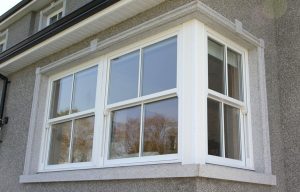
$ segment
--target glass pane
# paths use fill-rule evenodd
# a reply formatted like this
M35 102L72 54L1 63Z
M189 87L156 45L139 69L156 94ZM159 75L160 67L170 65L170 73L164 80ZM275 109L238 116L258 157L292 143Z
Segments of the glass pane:
M225 90L224 87L225 83L224 79L224 46L217 43L209 39L208 42L208 85L209 89L211 89L220 93L225 94Z
M240 110L236 108L226 105L224 105L224 127L225 147L225 157L228 158L241 160L240 145Z
M94 108L95 104L96 89L97 79L97 67L93 67L77 73L76 73L74 77L74 85L73 96L72 113L83 111L85 110Z
M177 153L178 135L178 105L177 98L169 99L151 103L145 105L144 129L143 156L155 155L172 154Z
M49 165L58 164L68 163L69 155L70 137L72 124L70 120L69 122L60 123L58 124L52 125L51 130L52 130L49 155L48 163Z
M147 47L143 49L143 66L142 95L145 95L162 91L169 89L176 88L176 84L177 62L177 37L174 37L163 41Z
M131 157L139 157L139 150L140 130L140 126L141 106L124 109L113 112L112 117L112 128L111 132L110 153L110 159L126 158Z
M110 68L110 72L109 93L108 102L109 104L120 101L137 97L138 92L139 64L139 51L135 51L135 52L130 53L115 59L111 60Z
M0 53L4 51L4 44L2 43L0 43Z
M58 19L57 20L57 15L55 15L51 17L49 22L49 26L50 25L57 21Z
M57 80L53 82L52 95L51 109L50 118L60 117L61 116L69 114L70 102L71 98L72 80L72 75L71 75L64 78Z
M93 141L94 125L94 116L89 117L80 119L74 121L73 134L72 162L86 162L91 160L92 154Z
M218 102L208 99L207 104L208 131L208 154L211 155L218 156L222 156L222 148L221 129L221 123L220 125L221 119L221 104Z
M243 100L243 94L242 89L243 91L242 80L242 72L241 55L229 49L227 50L228 70L228 95L231 97L241 100Z
M58 16L58 20L62 18L62 12L59 12L57 18Z

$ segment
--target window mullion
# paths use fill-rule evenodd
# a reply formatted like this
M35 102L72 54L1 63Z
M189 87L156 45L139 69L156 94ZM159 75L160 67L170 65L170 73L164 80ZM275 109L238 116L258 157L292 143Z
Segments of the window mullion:
M76 120L72 120L71 129L71 134L70 139L69 150L68 163L71 163L72 153L73 139L74 124L74 121Z
M220 122L221 128L221 141L222 145L221 150L222 148L221 154L222 152L222 157L225 157L225 132L224 128L225 128L224 122L225 124L224 115L224 104L222 101L221 106L221 124Z
M225 95L229 96L227 95L229 95L228 90L228 67L227 62L228 64L227 59L227 47L225 44L224 49L224 71L225 75L224 73L225 88Z
M74 93L73 89L74 91L75 78L75 74L73 74L72 76L72 80L71 95L69 107L69 114L73 113L72 112L72 105Z
M142 77L143 73L142 66L143 68L142 63L142 58L143 60L142 55L142 48L140 48L139 54L140 52L139 59L139 67L138 74L139 72L138 77L138 96L139 98L142 94Z

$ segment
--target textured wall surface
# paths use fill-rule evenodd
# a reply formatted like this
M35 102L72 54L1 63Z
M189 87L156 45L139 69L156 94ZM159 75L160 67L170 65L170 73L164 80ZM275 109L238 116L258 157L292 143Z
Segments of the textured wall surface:
M32 18L32 13L30 13L26 15L19 20L14 23L10 26L9 25L8 32L7 45L7 49L11 47L25 39L30 35L31 29L33 26L31 18Z
M280 91L281 119L281 126L285 149L284 150L285 164L287 188L289 192L300 192L300 1L295 1L291 0L286 2L287 3L277 7L277 12L282 14L277 21L277 44L279 69ZM281 9L283 6L284 10Z
M92 1L93 0L79 0L81 1L75 0L67 0L66 3L66 15L70 13L84 5Z
M23 169L28 130L34 83L35 75L35 67L47 64L89 45L89 41L96 37L101 40L140 23L192 0L170 0L165 3L94 36L67 49L41 60L37 63L13 74L9 77L11 81L8 94L6 108L6 115L10 117L10 121L4 131L4 141L0 146L0 192L15 191L39 191L43 192L52 191L155 191L194 191L209 192L214 191L218 192L228 191L273 192L278 191L282 192L289 191L295 192L300 190L294 190L299 180L299 169L294 169L299 162L299 148L295 145L299 140L294 132L299 133L299 95L299 74L299 12L293 4L287 9L288 13L274 9L274 1L264 0L220 0L216 1L204 0L206 4L231 20L237 19L241 21L246 29L256 36L265 40L266 47L265 52L266 74L270 127L272 166L272 171L277 177L277 186L269 186L232 182L228 182L202 178L162 179L111 181L31 184L19 184L19 177L22 173ZM276 33L277 26L284 26L294 32L291 37L283 28ZM298 14L294 26L287 26L294 14ZM281 42L275 38L287 39ZM287 54L285 47L290 49ZM298 37L298 43L293 40ZM287 183L288 191L286 187L286 182L290 179ZM292 89L298 86L296 90Z

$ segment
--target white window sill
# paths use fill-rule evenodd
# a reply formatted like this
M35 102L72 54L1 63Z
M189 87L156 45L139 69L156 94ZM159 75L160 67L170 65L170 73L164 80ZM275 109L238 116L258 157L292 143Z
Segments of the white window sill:
M220 166L214 165L192 165L170 164L162 164L158 165L151 165L135 166L127 167L107 168L95 169L83 170L69 171L51 172L39 173L31 175L20 175L20 183L30 183L51 182L74 181L85 181L108 180L137 179L171 178L192 177L201 177L215 179L225 180L249 183L268 185L276 185L276 176L272 175L266 175L261 173L257 173L253 171L239 169Z

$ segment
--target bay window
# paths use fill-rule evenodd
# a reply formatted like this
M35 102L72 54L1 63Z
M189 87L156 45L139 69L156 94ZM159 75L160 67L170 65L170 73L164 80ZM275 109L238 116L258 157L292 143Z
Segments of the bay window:
M56 73L52 72L48 79L49 83L48 90L46 117L42 143L39 172L112 167L165 163L200 164L215 164L249 169L247 158L252 158L248 150L249 145L246 141L251 140L247 133L250 129L248 111L246 75L245 50L231 44L221 38L216 38L208 32L203 30L204 35L198 34L190 26L198 26L193 23L186 27L180 26L147 39L103 55L84 64L75 66ZM199 50L193 49L195 44L208 47L201 47L200 57L193 58ZM194 34L198 42L189 34Z
M109 65L110 70L108 88L108 95L106 108L110 113L110 135L108 160L130 158L134 158L140 161L145 157L150 156L177 154L178 126L178 106L176 90L177 62L177 35L164 40L138 49L124 55L112 58ZM121 164L121 161L116 162Z

